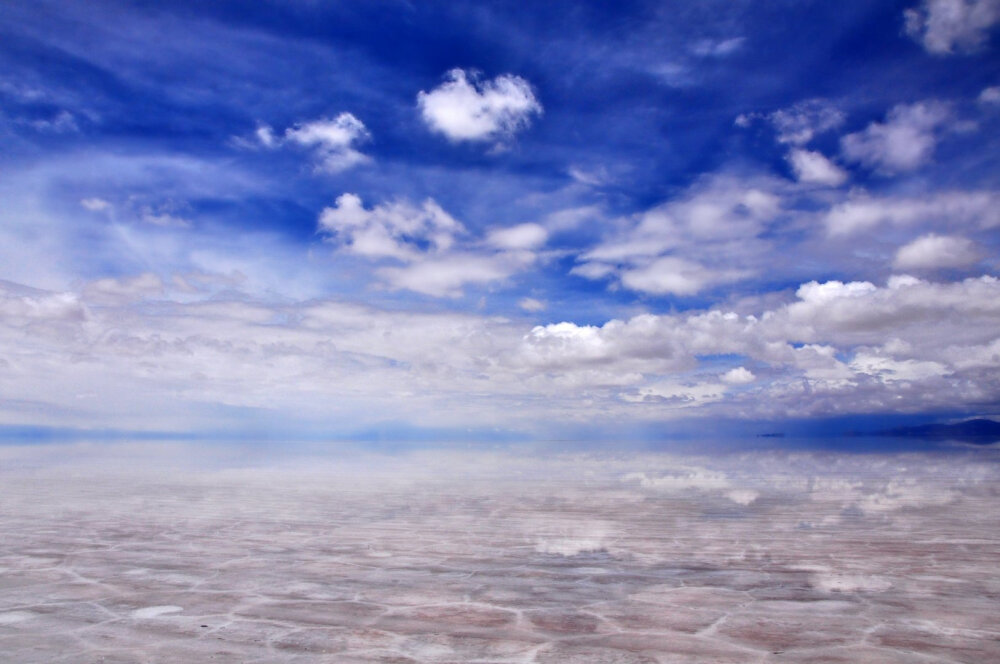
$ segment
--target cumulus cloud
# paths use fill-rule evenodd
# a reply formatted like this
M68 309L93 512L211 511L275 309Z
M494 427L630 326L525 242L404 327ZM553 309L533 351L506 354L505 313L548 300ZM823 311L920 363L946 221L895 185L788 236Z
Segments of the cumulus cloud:
M977 262L981 256L972 242L965 238L954 236L942 236L931 233L918 238L900 248L896 254L893 264L897 269L910 270L966 267Z
M235 145L246 148L271 150L291 145L312 150L317 170L329 173L338 173L362 164L371 162L371 158L358 150L358 146L370 139L370 135L364 124L351 113L344 112L332 118L323 118L298 124L285 130L283 134L277 132L269 125L261 124L256 128L252 139L240 138L233 139Z
M483 284L503 279L523 268L533 257L506 254L486 255L467 253L454 253L443 256L426 258L404 267L381 267L377 272L392 288L405 289L437 297L454 297L462 294L462 286L466 284Z
M848 159L887 173L894 173L916 169L930 160L937 142L939 130L952 120L952 111L948 105L938 101L928 101L907 105L898 105L889 112L884 123L873 122L864 130L844 136L840 142L844 156Z
M464 227L430 198L418 206L405 201L379 204L370 209L365 208L360 197L351 193L345 193L336 199L334 206L325 208L319 216L319 230L348 252L373 258L393 258L403 261L413 261L428 251L437 252L447 251L453 244L457 235L465 232Z
M798 103L786 109L780 109L769 114L765 117L776 129L778 142L800 146L807 144L817 135L833 129L843 124L846 116L843 112L823 99L810 99ZM744 122L749 123L749 116L741 116L747 118Z
M823 217L829 235L850 235L883 226L915 226L925 224L952 228L958 226L987 229L1000 225L1000 194L992 191L945 191L921 196L872 196L863 192L855 192L846 200L832 207Z
M502 228L491 231L487 238L488 243L499 248L510 249L534 249L544 244L548 238L548 233L545 228L538 224L532 223L526 223L510 227Z
M594 248L582 253L571 273L587 278L597 279L615 275L623 286L636 291L661 294L693 295L715 285L739 280L752 274L751 262L756 254L763 252L764 242L758 238L781 212L781 197L774 191L782 185L772 180L749 181L726 176L713 176L698 183L678 198L619 222L617 230Z
M1000 0L923 0L919 8L908 9L904 12L906 33L921 44L930 53L941 55L974 51L985 43L990 29L1000 20Z
M723 382L733 385L743 385L751 383L756 379L755 375L750 371L744 367L740 366L732 369L723 374L721 378Z
M964 396L1000 393L1000 382L977 373L987 366L999 366L995 350L998 345L1000 281L990 276L940 285L900 275L881 287L869 282L809 282L798 288L795 301L751 316L716 310L678 315L641 315L626 321L610 321L602 326L580 326L567 322L537 327L524 337L518 357L527 366L559 374L577 384L597 375L594 370L633 376L630 391L620 393L624 401L639 404L657 400L664 406L687 408L752 399L747 408L768 410L776 405L785 416L791 403L812 404L802 412L810 412L835 394L840 408L867 410L895 407L893 393L905 392L913 409L963 400ZM699 355L734 354L765 365L775 374L764 381L739 366L724 374L721 383L699 381L694 373L688 380L680 377L696 369ZM749 397L727 389L727 385L744 385Z
M543 301L529 297L525 297L518 300L518 306L525 311L533 313L543 311L547 308L547 304Z
M370 157L359 152L355 146L369 138L369 134L364 124L350 113L344 112L334 118L317 120L295 126L285 131L285 141L314 149L319 168L330 173L336 173L370 161ZM268 140L267 134L258 129L257 134L262 141Z
M452 141L503 141L530 124L532 116L541 114L543 110L528 82L521 77L508 74L484 81L480 80L475 72L457 68L447 72L444 83L429 92L421 91L417 97L417 104L423 120L431 130L442 134Z
M790 151L787 157L798 180L804 183L831 186L839 186L847 180L847 173L819 152L797 148Z
M532 264L536 258L534 250L548 238L545 229L535 223L490 230L484 243L459 242L469 235L464 226L430 198L419 205L403 200L379 204L369 209L365 207L360 197L349 192L337 197L334 205L323 210L319 217L318 229L342 251L374 260L387 259L406 264L402 266L382 266L375 272L389 288L410 290L437 297L461 295L463 284L483 284L506 278Z
M652 383L638 388L635 394L627 393L623 394L622 398L627 401L651 403L665 403L677 408L690 408L697 407L722 400L727 392L727 386L716 382L680 381L672 379Z
M983 104L991 105L993 106L1000 105L1000 86L991 86L982 90L978 97L978 101Z
M269 302L176 290L173 280L140 274L91 283L81 294L40 290L0 283L0 348L5 363L0 382L6 400L50 404L47 413L66 413L61 421L116 422L118 426L163 426L211 408L240 407L317 418L404 418L416 423L503 421L509 426L550 421L665 419L682 413L764 417L849 412L893 412L996 402L1000 393L1000 279L986 276L946 284L899 276L880 286L870 282L811 282L801 285L792 300L742 315L725 309L642 315L597 326L565 321L526 329L516 322L492 316L391 311L327 300ZM461 253L397 266L399 280L413 279L428 291L446 293L479 269L483 279L495 278L491 262ZM648 488L723 486L712 477L674 473L648 476ZM735 358L723 371L705 356ZM448 260L463 264L458 277L448 276Z
M944 364L932 361L906 360L898 360L875 353L859 352L848 365L854 373L873 377L883 382L908 381L919 381L947 375L950 371Z
M656 294L694 295L712 285L720 283L735 281L745 276L745 272L730 270L711 270L700 264L686 259L673 256L665 256L645 264L623 269L620 273L621 284L632 290Z

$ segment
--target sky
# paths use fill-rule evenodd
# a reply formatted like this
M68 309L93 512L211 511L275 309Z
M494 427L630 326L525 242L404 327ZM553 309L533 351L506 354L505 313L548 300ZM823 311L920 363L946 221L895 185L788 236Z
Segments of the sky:
M0 11L0 431L114 431L122 435L465 436L471 439L608 435L626 431L645 436L758 422L816 422L995 415L1000 403L1000 0L600 2L253 2L89 3L10 0Z

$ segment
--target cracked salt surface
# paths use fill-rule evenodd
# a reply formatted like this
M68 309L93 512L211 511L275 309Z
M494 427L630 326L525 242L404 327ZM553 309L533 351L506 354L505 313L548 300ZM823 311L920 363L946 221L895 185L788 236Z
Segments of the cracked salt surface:
M110 445L54 468L31 463L31 448L4 452L8 467L0 475L0 660L22 663L75 662L145 663L212 662L477 664L739 662L1000 662L1000 580L994 571L1000 556L1000 452L990 449L931 455L734 454L700 458L664 455L551 455L526 458L498 453L413 452L395 455L332 455L274 468L163 468L164 450L151 446L156 472L107 463L118 451Z
M151 619L156 618L162 615L184 611L182 607L168 605L166 606L154 606L137 609L131 613L132 617L138 619Z

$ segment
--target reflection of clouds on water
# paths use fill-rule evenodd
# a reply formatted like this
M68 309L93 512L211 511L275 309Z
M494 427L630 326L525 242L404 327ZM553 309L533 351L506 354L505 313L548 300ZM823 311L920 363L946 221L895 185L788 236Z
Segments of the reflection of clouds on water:
M214 656L249 662L398 661L432 664L459 661L658 661L666 655L694 662L777 661L775 651L812 661L836 652L852 661L915 661L960 650L988 662L998 655L993 621L1000 608L994 560L1000 521L992 491L1000 472L996 450L981 449L943 454L856 455L809 451L706 455L425 450L386 454L346 448L254 455L239 447L217 445L192 464L193 444L147 444L2 447L0 528L5 533L2 577L19 580L4 596L10 610L0 611L0 638L15 661L40 664L68 655L114 660L142 651L147 657L174 656L181 637L190 662Z

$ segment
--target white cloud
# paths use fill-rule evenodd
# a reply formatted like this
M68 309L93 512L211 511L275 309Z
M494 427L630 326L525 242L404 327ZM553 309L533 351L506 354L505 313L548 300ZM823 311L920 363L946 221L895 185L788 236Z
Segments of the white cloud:
M165 211L154 211L151 207L146 207L140 211L140 219L145 223L161 227L188 228L192 225L190 220Z
M84 286L83 291L84 298L87 302L99 304L121 304L150 297L161 296L165 291L164 285L160 277L151 273L145 273L134 277L118 278L105 278L91 282Z
M317 120L295 126L285 131L285 141L314 149L320 169L333 174L370 161L370 157L359 152L355 146L369 138L369 134L364 124L350 113L344 112L334 118ZM275 139L269 128L264 127L257 130L256 134L261 143L269 147L275 144Z
M795 148L789 152L787 157L799 182L813 184L819 184L829 186L839 186L847 180L847 173L820 153L799 148Z
M562 322L533 328L524 338L525 343L522 352L523 360L532 365L542 367L555 367L594 362L602 362L614 357L614 353L609 348L603 337L601 328L586 325L581 326L568 322Z
M592 222L597 223L604 220L605 216L602 208L597 205L587 205L561 209L551 212L544 217L544 226L550 231L559 231L576 229L586 222Z
M732 385L743 385L751 383L756 380L756 376L749 370L742 366L731 369L721 376L722 382Z
M928 52L940 55L974 51L983 45L987 38L988 32L1000 19L1000 0L924 0L919 8L909 9L904 12L907 34L921 43Z
M706 57L721 57L732 54L740 49L745 41L745 37L735 37L719 40L705 39L698 41L692 46L691 51L696 55Z
M884 382L909 381L918 381L947 375L950 371L944 364L932 361L904 360L896 360L892 358L870 353L858 353L849 365L854 372L875 377Z
M1000 225L1000 194L992 191L946 191L922 196L893 196L875 197L862 192L852 194L847 200L832 207L823 217L829 235L848 235L870 230L884 225L895 226L929 225L953 228L959 226L987 229Z
M1000 86L992 86L983 89L978 97L978 101L983 104L994 105L1000 105Z
M575 266L570 270L570 274L593 280L598 280L603 279L616 273L617 269L614 265L610 264L592 261L588 261Z
M967 239L962 237L937 235L932 233L920 237L905 245L898 250L893 263L894 267L905 270L914 269L929 269L966 267L977 262L981 257L974 244Z
M110 210L112 207L111 203L103 199L95 197L88 198L80 200L80 205L87 210L95 212Z
M503 279L525 267L524 262L529 262L534 257L524 256L525 261L519 261L517 255L509 254L483 255L467 253L454 253L442 256L426 258L403 267L390 267L380 268L377 272L392 288L409 290L437 297L456 297L462 294L462 286L466 284L483 284Z
M908 105L899 105L890 110L885 123L873 122L865 130L844 136L841 140L841 148L846 158L887 173L894 173L912 170L926 163L931 159L937 140L937 131L952 119L952 111L946 103L927 101Z
M803 283L794 300L745 315L718 309L658 315L644 314L595 326L565 322L531 328L498 317L382 310L326 300L269 302L173 288L174 280L141 275L91 283L82 294L36 290L0 282L0 390L10 402L45 403L44 423L98 422L143 428L215 421L231 407L283 414L296 420L369 422L389 418L419 423L532 425L545 421L635 421L698 414L765 417L850 412L893 412L995 402L1000 396L1000 280L989 276L944 284L897 276L882 287L869 282ZM422 271L397 276L427 291L445 295L467 281L471 270L506 270L460 252L402 266ZM649 476L651 488L718 484L713 478ZM701 357L722 354L746 358L720 376ZM0 405L0 421L26 417L25 412Z
M581 184L594 187L600 187L608 184L613 180L605 167L600 167L592 169L586 169L576 166L572 166L567 170L567 174L575 181Z
M285 130L283 134L277 132L268 124L259 124L255 130L252 138L234 137L231 142L236 146L247 149L259 149L274 150L290 145L311 149L315 160L317 170L329 173L338 173L359 165L372 162L371 158L358 150L359 145L370 139L370 135L363 123L351 113L343 112L333 118L324 118L298 124Z
M452 141L484 141L503 140L529 125L533 115L541 114L543 110L527 81L520 77L508 74L486 81L480 81L474 73L457 68L446 73L444 83L429 92L420 91L416 99L423 119L429 128L444 135Z
M801 285L795 301L751 316L716 310L676 315L641 315L627 321L612 320L602 326L579 326L569 322L537 327L525 336L516 359L531 369L557 373L566 385L609 385L606 375L633 376L629 383L620 383L620 398L638 408L655 400L667 409L728 403L728 413L746 398L747 413L762 416L760 409L779 414L821 412L835 395L836 409L897 409L905 406L892 395L906 393L905 408L939 407L972 396L989 399L988 394L1000 395L1000 382L982 375L987 366L1000 368L1000 355L996 354L1000 324L1000 281L990 276L949 284L936 284L905 276L892 278L883 288L869 282L812 282ZM720 383L702 382L695 371L700 355L739 354L769 367L768 378L751 377L738 369L724 375ZM726 385L746 385L745 391L730 391Z
M632 290L656 294L694 295L712 285L737 280L746 275L744 272L729 270L711 270L698 263L673 256L665 256L643 265L622 270L620 274L621 284Z
M77 294L69 292L58 293L42 291L25 287L18 288L4 282L0 282L0 319L5 325L23 329L32 324L44 321L56 323L69 322L81 322L89 318L89 313Z
M530 312L538 312L546 310L547 304L543 301L529 297L525 297L518 300L518 306L525 311Z
M269 148L276 147L279 143L280 139L275 135L271 127L267 125L262 124L257 127L254 135L262 147Z
M666 62L655 63L649 67L649 72L655 76L668 86L678 88L682 88L694 85L697 79L694 72L690 66L679 62L666 61Z
M548 233L545 228L538 224L532 223L526 223L510 227L497 229L490 232L486 241L493 246L505 249L534 249L544 245L548 238Z
M49 119L41 119L28 122L29 126L39 131L59 134L64 133L74 133L79 131L79 127L73 114L65 110L62 110Z
M347 192L336 199L335 205L324 209L319 216L319 231L327 234L346 251L371 258L389 257L404 261L413 261L426 251L439 252L448 250L455 241L455 236L466 231L464 227L430 198L419 207L405 201L381 204L367 210L358 196Z
M769 178L748 180L722 175L703 179L678 198L618 222L616 231L595 247L581 254L571 273L587 278L598 279L614 274L626 288L649 293L691 295L717 284L739 280L753 274L755 260L764 253L766 243L758 238L781 211L781 198L775 191L785 185Z
M547 238L545 229L534 223L489 231L484 243L461 242L468 234L464 226L430 198L418 206L404 200L379 204L368 210L357 195L346 192L320 214L318 228L342 251L375 260L391 259L406 264L402 266L382 266L374 272L391 289L406 289L437 297L454 297L460 295L463 284L483 284L503 279L530 266L537 258L533 250Z
M843 112L822 99L810 99L798 103L786 109L777 110L767 115L767 119L771 122L777 132L778 142L800 146L807 144L817 135L838 127L844 122L845 116ZM747 126L751 117L745 115L737 119L738 126Z

